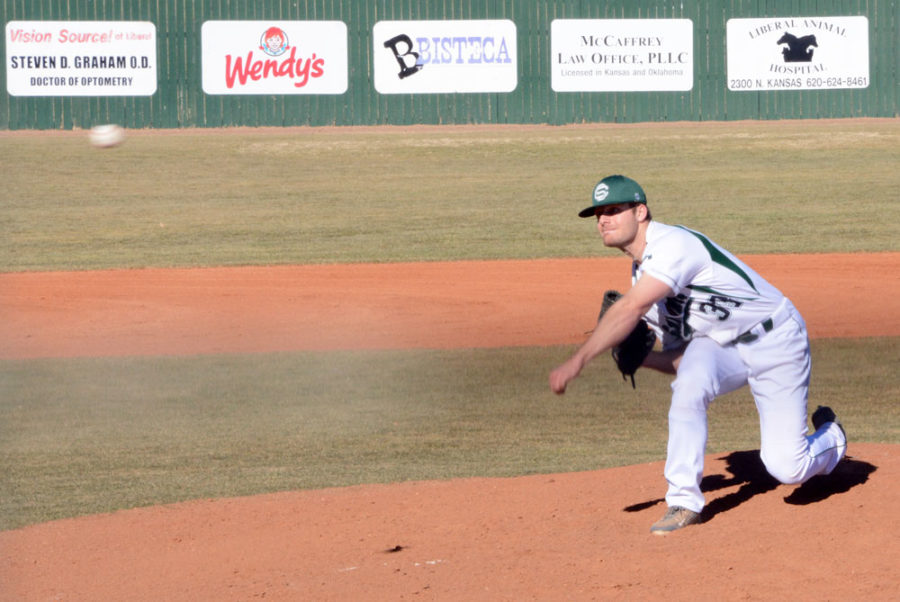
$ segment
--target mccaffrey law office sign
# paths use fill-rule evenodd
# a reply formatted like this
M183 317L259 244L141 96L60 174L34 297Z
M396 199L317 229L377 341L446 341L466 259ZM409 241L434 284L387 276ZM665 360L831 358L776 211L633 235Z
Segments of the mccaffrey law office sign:
M551 21L551 88L557 92L670 91L687 91L693 88L693 23L687 19L559 19Z

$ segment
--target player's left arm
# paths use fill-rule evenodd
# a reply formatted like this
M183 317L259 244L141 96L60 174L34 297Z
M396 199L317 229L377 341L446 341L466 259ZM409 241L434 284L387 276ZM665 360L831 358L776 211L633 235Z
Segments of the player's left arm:
M677 371L686 344L674 349L657 351L652 350L645 359L641 367L643 367L655 370L665 374L675 375Z
M586 342L569 359L550 373L550 386L552 391L558 394L564 393L569 382L578 376L586 364L597 356L611 349L627 337L641 319L657 301L673 294L672 290L666 283L645 273L632 288L610 307Z

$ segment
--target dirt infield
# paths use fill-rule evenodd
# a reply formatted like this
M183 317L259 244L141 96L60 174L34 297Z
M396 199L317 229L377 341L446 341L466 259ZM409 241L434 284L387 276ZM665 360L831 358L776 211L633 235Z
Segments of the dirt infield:
M894 507L900 470L896 446L851 443L850 456L833 475L794 488L776 485L764 472L753 450L709 457L704 484L709 504L706 524L663 538L649 536L648 527L663 511L662 463L572 474L366 486L192 502L46 523L0 534L0 600L392 600L415 599L461 600L748 599L894 599L897 593L898 521ZM564 260L4 274L0 275L0 358L219 353L342 348L437 348L578 343L605 287L628 288L625 259ZM900 252L868 255L752 256L744 258L795 301L815 337L900 336L897 302Z
M577 343L594 318L605 288L628 289L629 262L622 258L593 259L299 266L168 270L158 269L80 272L0 274L0 358L191 354L371 348L439 348L547 345ZM885 276L898 273L900 253L871 254L761 255L743 258L792 299L807 320L811 337L900 336L900 312L896 311L898 281Z

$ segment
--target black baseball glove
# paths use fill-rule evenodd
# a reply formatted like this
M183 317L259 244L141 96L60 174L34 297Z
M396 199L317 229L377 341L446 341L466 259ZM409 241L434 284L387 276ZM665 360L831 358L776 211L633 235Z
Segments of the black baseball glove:
M656 340L656 335L649 327L646 321L641 319L625 339L616 346L612 348L611 353L617 367L623 376L623 380L630 376L633 388L635 388L634 374L641 366L649 353L654 347ZM606 312L622 295L619 291L610 290L605 292L600 313L598 317L598 323Z

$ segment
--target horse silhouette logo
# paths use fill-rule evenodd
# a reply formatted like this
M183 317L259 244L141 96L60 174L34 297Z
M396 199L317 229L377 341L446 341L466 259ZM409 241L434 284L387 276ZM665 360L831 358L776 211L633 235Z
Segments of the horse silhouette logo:
M814 50L810 47L818 47L815 35L806 35L799 38L786 31L783 36L778 40L777 44L788 44L782 51L784 62L811 62Z

